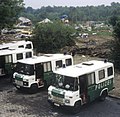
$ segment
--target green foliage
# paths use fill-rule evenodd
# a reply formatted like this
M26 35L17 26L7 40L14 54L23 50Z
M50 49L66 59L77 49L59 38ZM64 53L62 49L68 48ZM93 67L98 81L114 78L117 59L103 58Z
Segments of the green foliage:
M111 17L110 16L109 23L114 27L115 26L118 19L119 18L115 15Z
M114 39L112 42L111 47L111 57L114 62L116 68L120 70L120 20L117 20L115 26L113 27L114 29L113 33Z
M101 31L96 34L100 37L104 37L102 38L112 36L112 32L110 32L106 30L105 31Z
M114 9L113 10L112 15L109 20L109 22L113 27L113 35L114 39L111 44L111 59L112 59L114 63L116 68L120 70L120 4L118 7L117 4L113 3L112 5Z
M120 18L116 23L116 24L114 28L113 34L114 34L115 39L120 41Z
M74 29L70 26L67 26L63 24L60 22L55 22L53 23L41 23L43 24L38 23L35 28L34 31L34 35L32 40L35 48L37 52L51 53L56 52L60 49L66 46L71 46L75 44L74 40L72 39L71 34L74 33Z
M0 30L3 28L8 27L6 28L13 26L13 25L15 22L19 13L23 7L23 0L0 0Z
M50 6L46 7L42 7L39 9L33 9L29 7L25 9L23 13L21 13L25 15L24 16L32 20L33 22L33 20L37 22L38 21L40 21L46 18L48 18L52 20L52 21L58 19L63 15L67 15L69 19L72 23L75 23L81 21L106 21L112 16L110 15L118 14L118 13L120 10L120 3L113 3L115 2L111 3L111 6L106 6L102 5L98 6L94 6L78 7L55 7L57 6L52 7ZM30 14L32 14L33 17L32 18Z

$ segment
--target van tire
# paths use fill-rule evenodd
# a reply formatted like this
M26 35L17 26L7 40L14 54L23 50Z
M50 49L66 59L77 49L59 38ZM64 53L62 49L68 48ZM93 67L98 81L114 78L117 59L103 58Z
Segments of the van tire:
M108 95L108 93L106 89L105 91L103 91L100 97L100 101L105 101L105 100Z
M79 112L80 110L81 105L81 101L77 101L77 103L76 101L72 110L72 113L75 114Z
M50 103L50 105L52 108L56 108L57 107L53 104L55 103Z
M30 93L36 93L38 90L38 85L36 84L32 84L30 88L29 94Z
M21 88L16 87L17 90L20 91L21 91Z

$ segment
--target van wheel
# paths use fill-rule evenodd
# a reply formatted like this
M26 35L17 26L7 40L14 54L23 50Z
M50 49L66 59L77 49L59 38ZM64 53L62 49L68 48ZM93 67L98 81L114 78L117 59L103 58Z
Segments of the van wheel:
M54 103L50 103L50 106L53 108L57 107L55 106Z
M38 90L38 85L36 84L32 84L30 88L29 94L30 93L36 93Z
M73 111L73 115L74 114L78 113L80 109L81 105L81 102L79 101L77 102L75 102L73 109L72 113Z
M106 98L108 94L107 91L106 91L102 92L102 93L100 97L100 101L105 101Z
M16 87L17 90L20 91L21 91L21 88Z

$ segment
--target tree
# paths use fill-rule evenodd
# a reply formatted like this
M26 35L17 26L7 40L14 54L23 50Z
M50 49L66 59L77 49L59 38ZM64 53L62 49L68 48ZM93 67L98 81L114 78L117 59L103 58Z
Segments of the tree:
M77 16L78 12L76 8L74 7L70 7L69 13L69 17L72 22L72 23L76 23L77 21Z
M35 17L30 19L36 21L33 23L37 23L35 22L42 20L46 18L48 18L52 20L60 19L61 16L65 14L67 15L70 21L74 23L78 23L80 21L106 21L112 16L118 14L120 14L120 3L113 3L115 2L111 3L111 6L100 5L98 6L91 6L75 7L66 7L68 6L64 7L60 6L58 7L56 6L52 7L48 6L46 7L42 7L39 9L33 9L29 7L26 10L22 11L26 13L23 13L25 17L33 16ZM33 15L30 15L31 14Z
M114 24L113 31L114 40L112 41L111 50L111 59L112 59L114 63L116 68L120 70L120 19L118 18L117 17L118 21L117 19L116 24Z
M24 4L23 5L23 0L0 0L0 30L3 28L8 27L6 28L13 26L13 25L15 22L17 18L17 17L22 9Z
M51 53L56 52L63 47L67 46L71 46L75 44L74 40L72 39L71 34L74 33L74 29L70 26L67 26L63 24L60 22L56 22L52 23L41 23L43 24L38 23L35 28L34 31L34 35L32 40L37 52Z
M111 17L109 21L110 24L114 27L115 26L118 19L119 18L115 15Z

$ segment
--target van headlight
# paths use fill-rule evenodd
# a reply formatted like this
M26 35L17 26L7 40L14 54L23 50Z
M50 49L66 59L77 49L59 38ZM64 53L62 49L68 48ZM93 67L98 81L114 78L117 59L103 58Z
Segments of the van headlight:
M25 83L26 82L30 81L28 79L24 79Z
M48 95L48 99L51 99L52 97L49 93Z
M65 103L70 103L70 100L69 99L65 99Z

